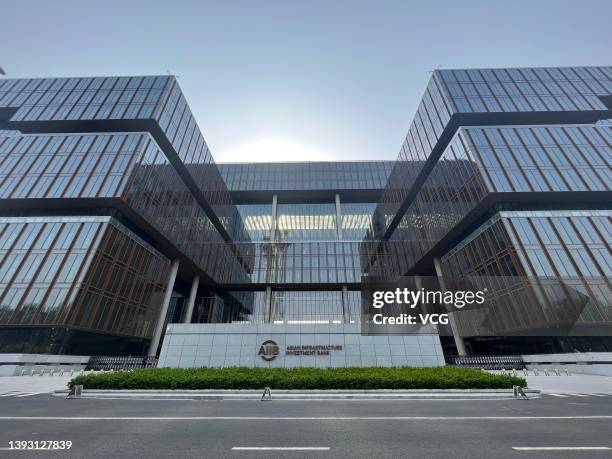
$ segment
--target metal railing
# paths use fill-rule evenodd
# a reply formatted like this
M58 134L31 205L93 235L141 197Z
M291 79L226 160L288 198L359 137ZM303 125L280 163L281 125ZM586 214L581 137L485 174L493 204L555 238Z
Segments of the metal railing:
M93 356L89 361L86 370L127 370L145 368L153 368L157 366L158 359L157 357L117 356Z
M479 369L492 370L499 370L513 368L524 368L524 361L520 355L514 355L504 356L495 355L491 356L457 356L452 358L452 364L459 367Z

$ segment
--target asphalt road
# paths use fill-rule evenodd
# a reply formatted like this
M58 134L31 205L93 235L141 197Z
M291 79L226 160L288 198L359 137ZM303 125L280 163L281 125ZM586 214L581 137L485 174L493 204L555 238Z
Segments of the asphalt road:
M65 400L43 395L26 397L1 397L0 405L0 457L62 457L115 458L168 457L307 458L357 457L380 458L558 458L612 458L612 449L568 450L518 450L513 448L572 448L583 447L612 448L612 397L587 396L559 398L545 395L543 399L526 401L427 401L423 400L403 401L164 401L120 400ZM68 451L12 451L7 449L11 440L71 440L73 447ZM274 450L264 448L315 448Z

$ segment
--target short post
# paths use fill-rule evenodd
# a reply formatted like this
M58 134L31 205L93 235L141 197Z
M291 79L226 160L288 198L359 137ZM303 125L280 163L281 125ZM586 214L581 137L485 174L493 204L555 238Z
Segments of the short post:
M66 399L73 398L80 398L82 397L83 385L73 385L70 390L66 398Z
M513 388L513 394L515 399L520 400L527 400L528 398L523 390L522 386L514 385Z
M260 401L271 400L272 400L271 392L270 387L265 387L261 398ZM267 399L266 397L267 395Z

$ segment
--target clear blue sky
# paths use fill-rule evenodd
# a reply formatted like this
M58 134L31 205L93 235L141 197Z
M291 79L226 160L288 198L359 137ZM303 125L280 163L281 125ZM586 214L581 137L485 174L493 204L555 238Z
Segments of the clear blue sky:
M349 159L395 159L433 68L587 65L609 65L612 57L612 0L398 1L284 0L214 1L111 1L15 0L2 3L0 21L0 64L11 77L119 75L176 74L216 160L227 161Z

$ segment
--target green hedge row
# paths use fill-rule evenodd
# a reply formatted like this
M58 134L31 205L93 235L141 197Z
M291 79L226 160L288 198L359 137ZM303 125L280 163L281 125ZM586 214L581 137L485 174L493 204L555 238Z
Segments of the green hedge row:
M422 368L405 367L383 368L372 367L368 368L249 368L245 367L181 369L173 368L156 368L93 374L78 376L71 381L70 385L82 385L87 389L189 389L193 390L210 389L262 389L267 386L273 389L495 389L510 388L514 385L527 386L523 378L491 374L480 371L446 366L448 367Z

